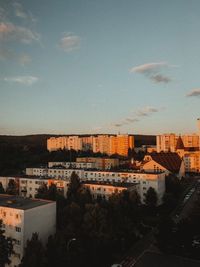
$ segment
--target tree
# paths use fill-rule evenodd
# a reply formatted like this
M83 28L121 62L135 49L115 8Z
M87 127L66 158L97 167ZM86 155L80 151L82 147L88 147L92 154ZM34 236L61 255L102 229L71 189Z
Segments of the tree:
M150 187L147 191L146 195L145 200L146 205L151 207L155 207L157 204L158 199L157 194L154 188Z
M46 266L46 262L45 251L43 246L41 242L37 233L33 233L31 240L29 240L27 241L27 245L25 249L25 253L20 265L18 266L21 267L44 267Z
M72 172L69 185L67 193L67 199L70 201L77 201L78 197L78 190L80 189L81 185L79 176L74 172Z
M1 182L0 183L0 194L5 194L5 191Z
M17 195L18 193L18 188L17 184L14 179L10 179L7 187L6 193L12 195Z
M58 192L57 193L57 188L55 184L52 183L49 187L47 191L47 199L49 200L56 201Z
M13 246L12 241L11 239L4 236L4 230L2 230L2 220L0 220L0 267L4 267L6 264L10 264L10 257L13 252Z
M42 183L42 184L38 189L38 191L35 197L37 198L44 199L48 199L48 188L46 183Z

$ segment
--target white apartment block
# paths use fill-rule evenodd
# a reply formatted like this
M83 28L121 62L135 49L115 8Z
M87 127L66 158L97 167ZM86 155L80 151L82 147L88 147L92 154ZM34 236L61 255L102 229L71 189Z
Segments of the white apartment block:
M156 191L158 195L159 203L163 202L162 201L162 197L165 191L165 172L152 173L138 172L131 171L127 172L105 171L96 171L79 169L75 169L50 168L48 171L48 177L54 179L60 179L69 180L73 171L79 176L81 180L85 181L89 180L92 181L117 183L115 182L135 183L139 183L140 187L139 192L142 202L144 201L145 195L149 187L153 187Z
M119 159L114 158L110 158L90 157L81 157L76 159L76 162L48 162L48 168L61 167L75 169L91 169L108 170L112 168L120 166L119 165ZM40 174L47 175L46 169L38 168L34 168L34 174L32 170L30 170L30 175L36 175Z
M5 191L6 191L9 180L14 180L17 184L19 191L19 195L23 197L34 198L35 198L38 192L39 187L40 187L44 184L48 185L47 186L48 188L51 184L55 184L57 188L58 191L65 196L66 196L67 191L68 189L69 181L65 180L60 180L48 178L45 177L41 178L34 176L25 176L27 177L22 176L20 177L0 177L0 181L2 184Z
M48 162L48 167L50 168L57 167L61 166L59 167L69 168L86 169L95 169L96 167L96 166L95 162Z
M0 218L3 222L3 227L5 231L5 236L9 237L13 239L14 249L14 253L11 257L11 264L8 266L13 267L18 266L23 256L25 247L28 239L31 239L33 233L37 232L39 235L39 237L44 244L47 242L49 236L55 233L56 229L56 203L51 201L44 200L23 198L14 196L6 195L0 195Z
M94 163L94 168L101 170L110 170L111 168L118 167L120 163L118 158L113 158L97 157L78 157L77 159L76 157L76 162L79 163Z
M96 198L101 197L107 200L108 200L111 195L115 193L120 193L127 190L129 191L133 191L134 190L138 192L139 190L139 185L136 183L115 183L101 182L91 181L87 181L83 183L85 187L89 188L90 191L93 197Z
M160 204L162 202L162 198L165 192L165 173L163 172L153 173L141 172L128 171L130 172L102 171L96 171L79 169L75 169L50 168L48 171L48 179L45 175L43 178L37 178L37 176L31 177L25 177L17 178L19 181L19 191L22 196L34 197L37 191L41 184L46 183L48 187L53 181L57 181L58 186L62 181L62 185L56 187L62 189L65 196L68 188L69 180L73 172L77 174L81 180L85 182L90 181L115 183L135 183L139 184L138 191L142 202L144 202L146 192L150 187L154 188L158 195L158 199ZM4 177L0 177L0 182L6 178Z
M87 180L92 181L102 182L119 183L136 183L140 185L137 188L139 194L141 198L142 203L144 203L145 195L148 190L150 187L154 188L157 193L158 197L158 204L162 204L162 198L165 192L165 173L155 173L133 172L119 172L99 171L85 171L82 180L87 181Z

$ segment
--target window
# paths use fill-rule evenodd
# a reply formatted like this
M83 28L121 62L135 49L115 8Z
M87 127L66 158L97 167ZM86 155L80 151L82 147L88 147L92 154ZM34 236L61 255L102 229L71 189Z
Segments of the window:
M16 232L21 232L21 228L19 227L15 227Z
M20 240L15 240L15 244L20 245L21 244Z

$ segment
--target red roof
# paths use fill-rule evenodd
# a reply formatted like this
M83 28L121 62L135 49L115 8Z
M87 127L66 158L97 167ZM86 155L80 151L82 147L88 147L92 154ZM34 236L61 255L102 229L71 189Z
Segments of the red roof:
M178 173L180 169L182 161L180 157L177 153L167 152L169 153L160 152L162 153L152 153L150 154L153 160L168 170L173 173Z

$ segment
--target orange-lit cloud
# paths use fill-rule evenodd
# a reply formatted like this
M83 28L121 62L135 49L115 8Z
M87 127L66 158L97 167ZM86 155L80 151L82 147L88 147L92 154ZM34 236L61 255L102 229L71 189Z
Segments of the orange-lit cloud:
M3 42L14 41L18 41L25 44L29 44L35 41L38 42L40 39L40 37L38 33L31 30L25 27L15 25L12 23L5 22L1 22L0 25L0 41Z
M81 41L79 36L71 34L72 33L67 33L69 34L65 34L61 39L59 44L60 48L66 52L71 52L73 50L79 49L80 47L80 43Z
M198 89L194 89L189 92L186 96L191 97L200 97L200 88L196 88Z

